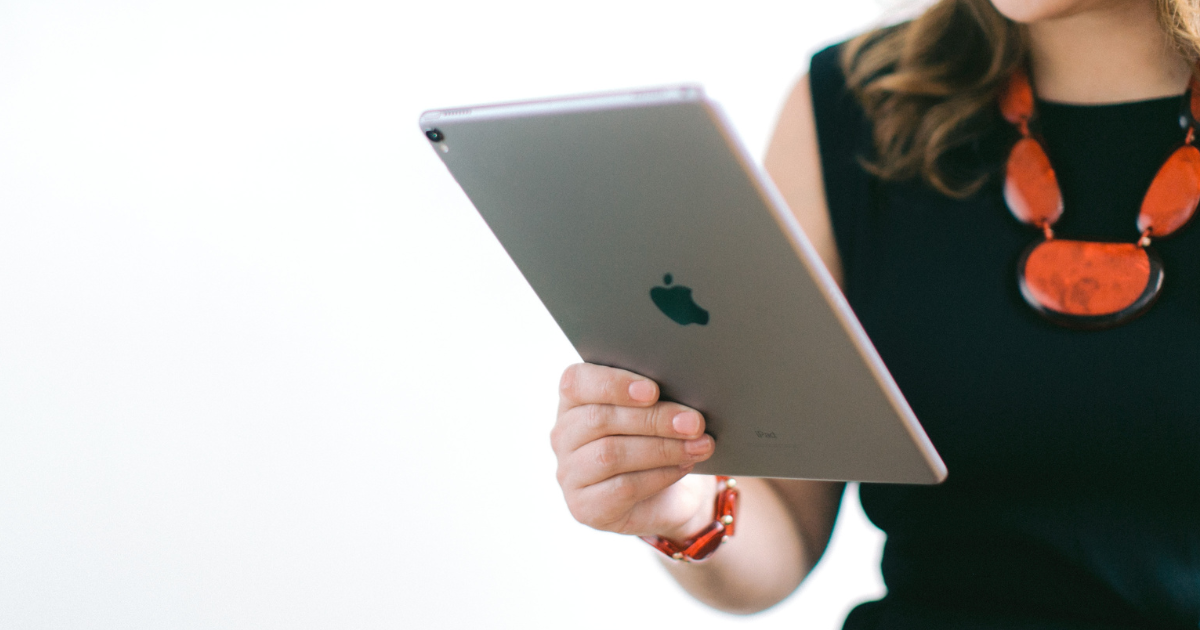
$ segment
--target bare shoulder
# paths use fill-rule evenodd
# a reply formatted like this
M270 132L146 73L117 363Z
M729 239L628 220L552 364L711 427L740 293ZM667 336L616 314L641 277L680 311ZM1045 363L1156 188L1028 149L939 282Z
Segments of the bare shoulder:
M764 166L830 272L840 285L842 281L842 271L825 196L817 134L808 76L806 73L794 86L782 109L765 157Z

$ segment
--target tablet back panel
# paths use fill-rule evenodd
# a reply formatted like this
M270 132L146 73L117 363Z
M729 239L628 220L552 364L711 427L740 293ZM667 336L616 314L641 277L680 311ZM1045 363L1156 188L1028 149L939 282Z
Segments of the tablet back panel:
M628 369L659 381L663 397L701 410L718 448L696 471L716 474L929 484L944 479L945 468L842 296L777 193L745 153L713 104L694 86L642 92L428 112L421 117L422 129L440 129L445 139L431 144L584 360Z

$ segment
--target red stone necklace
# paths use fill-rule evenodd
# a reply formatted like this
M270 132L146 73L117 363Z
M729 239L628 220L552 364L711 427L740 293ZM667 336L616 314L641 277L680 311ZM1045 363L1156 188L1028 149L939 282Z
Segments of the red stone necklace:
M1180 123L1185 132L1182 145L1173 151L1158 171L1144 198L1135 224L1142 237L1135 243L1113 243L1056 239L1052 227L1063 214L1063 201L1055 172L1039 138L1030 132L1030 122L1034 120L1034 95L1027 74L1020 69L1012 75L1001 96L1000 107L1004 118L1017 127L1023 137L1014 145L1007 159L1004 198L1011 212L1021 222L1039 228L1045 237L1027 248L1018 262L1018 280L1022 296L1033 309L1055 323L1073 328L1092 329L1106 328L1126 323L1148 310L1158 297L1164 279L1161 259L1150 246L1151 238L1163 238L1179 230L1191 219L1200 200L1200 151L1193 145L1200 116L1200 84L1194 75L1181 106Z

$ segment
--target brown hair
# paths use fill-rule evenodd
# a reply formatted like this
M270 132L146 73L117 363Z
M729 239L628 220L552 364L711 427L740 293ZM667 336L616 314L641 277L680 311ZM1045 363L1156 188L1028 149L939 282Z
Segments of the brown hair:
M947 166L947 153L983 138L1000 120L995 103L1001 87L1013 69L1026 61L1028 46L1025 28L1001 15L989 0L940 0L913 21L863 34L844 45L841 60L849 89L855 94L873 125L874 154L863 166L882 179L892 181L919 178L945 195L962 198L975 192L987 181L988 173L964 175ZM1200 0L1156 0L1160 23L1178 50L1192 60L1200 58Z

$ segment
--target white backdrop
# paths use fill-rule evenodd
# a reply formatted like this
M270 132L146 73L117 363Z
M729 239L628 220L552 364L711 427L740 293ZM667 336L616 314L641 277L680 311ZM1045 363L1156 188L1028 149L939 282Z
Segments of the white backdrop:
M732 618L695 604L670 582L641 542L587 529L571 521L555 483L548 440L559 373L576 355L428 147L415 122L425 108L696 80L721 102L751 149L761 155L779 105L813 51L875 21L881 10L875 0L735 3L613 0L589 5L529 0L442 3L231 1L6 2L0 3L0 628L549 628L674 627L837 628L851 603L882 592L876 567L881 539L849 496L828 557L794 597L768 613Z

